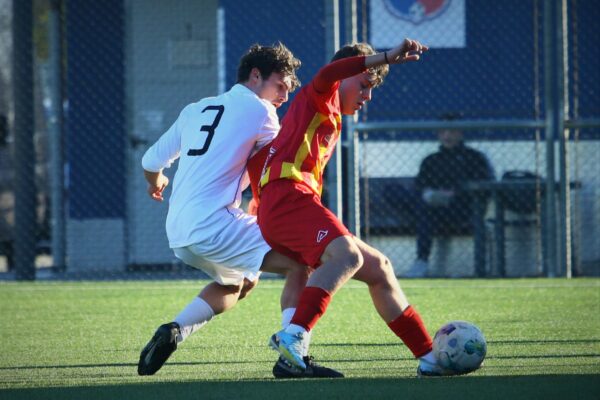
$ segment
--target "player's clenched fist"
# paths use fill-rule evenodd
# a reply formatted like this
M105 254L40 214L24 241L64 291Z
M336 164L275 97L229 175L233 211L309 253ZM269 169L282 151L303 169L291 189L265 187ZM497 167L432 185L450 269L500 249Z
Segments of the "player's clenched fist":
M419 60L421 54L429 49L428 46L421 44L419 41L406 38L400 45L391 49L386 52L387 59L386 61L390 64L397 64L406 62L411 61L415 61Z
M384 52L370 55L365 58L365 68L372 68L387 64L393 65L394 64L399 64L412 61L418 61L421 54L429 49L429 47L420 43L419 41L406 38L400 45Z

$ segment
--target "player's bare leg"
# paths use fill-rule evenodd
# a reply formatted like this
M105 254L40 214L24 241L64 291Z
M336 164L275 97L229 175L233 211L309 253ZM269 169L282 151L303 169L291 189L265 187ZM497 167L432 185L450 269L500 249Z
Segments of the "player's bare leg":
M352 278L367 283L374 306L381 317L387 324L400 315L410 305L397 280L391 263L388 258L379 251L363 242L355 237L355 241L363 256L364 261L363 265L355 274Z
M445 372L437 365L436 360L431 350L431 339L418 313L410 305L395 276L392 265L388 258L379 251L360 240L355 238L356 243L360 249L364 259L364 264L354 276L354 279L367 283L374 306L381 317L388 325L391 330L401 339L419 360L418 375L441 375Z
M290 258L272 250L271 250L264 257L260 270L264 272L274 273L286 277L286 281L284 287L280 300L282 309L295 306L298 300L300 293L305 286L310 273L309 268L295 261Z
M348 236L342 236L333 240L326 248L321 258L322 265L312 273L307 283L307 287L318 287L326 291L332 295L348 281L363 264L363 257L353 238Z
M239 301L247 297L258 283L258 279L251 281L245 278L244 283L239 295L238 300Z
M237 285L221 285L216 282L212 282L203 288L198 297L204 300L210 306L213 311L214 315L220 314L230 309L237 304L243 290L245 295L247 294L249 290L255 286L258 280L253 282L246 279L243 280L245 281Z

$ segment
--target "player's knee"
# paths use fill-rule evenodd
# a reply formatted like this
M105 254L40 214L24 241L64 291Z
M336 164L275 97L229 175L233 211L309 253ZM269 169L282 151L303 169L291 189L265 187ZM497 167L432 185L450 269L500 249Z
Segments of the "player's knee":
M391 262L388 257L380 253L378 254L374 264L375 268L372 269L373 273L371 279L371 284L380 285L390 286L394 280L396 280L395 274Z
M390 275L394 275L394 272L392 264L388 257L384 256L386 255L381 254L378 259L379 268L387 275L392 274Z
M344 262L348 267L350 269L356 270L360 268L364 263L364 259L362 254L359 248L355 245L349 248L347 252L345 252L344 257Z
M257 284L259 279L252 281L245 279L240 291L239 300L244 299L247 295L251 294L250 293Z
M361 251L355 242L350 237L340 237L331 242L327 247L321 259L322 263L332 262L340 268L344 269L347 272L353 273L363 265L364 259Z
M224 295L233 295L241 293L244 284L245 283L241 282L239 284L221 285L223 292Z
M308 279L310 275L313 270L312 269L305 266L301 266L298 268L292 268L286 273L286 277L288 280L291 279L301 282L306 282Z

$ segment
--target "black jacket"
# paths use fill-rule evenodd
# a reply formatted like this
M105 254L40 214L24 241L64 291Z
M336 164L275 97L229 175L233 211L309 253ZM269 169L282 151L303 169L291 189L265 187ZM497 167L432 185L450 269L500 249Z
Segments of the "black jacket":
M421 164L419 173L416 179L416 187L420 194L426 188L445 190L453 190L457 195L450 205L450 207L470 207L470 200L469 195L461 190L463 186L467 181L482 180L493 180L494 176L492 168L486 156L482 153L461 143L460 145L452 149L448 149L442 146L438 151L426 157Z

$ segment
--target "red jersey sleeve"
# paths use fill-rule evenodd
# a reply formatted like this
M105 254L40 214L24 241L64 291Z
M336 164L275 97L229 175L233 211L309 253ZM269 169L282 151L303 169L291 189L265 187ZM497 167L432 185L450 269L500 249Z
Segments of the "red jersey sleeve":
M313 80L312 83L314 90L318 93L328 93L332 91L338 81L348 78L366 71L365 64L365 56L355 56L334 61L321 68Z
M257 203L259 198L258 190L262 172L264 166L267 158L269 154L270 145L268 144L262 148L248 160L247 165L247 169L250 181L250 184L253 196L253 200Z

